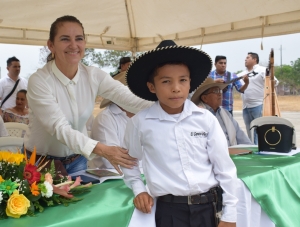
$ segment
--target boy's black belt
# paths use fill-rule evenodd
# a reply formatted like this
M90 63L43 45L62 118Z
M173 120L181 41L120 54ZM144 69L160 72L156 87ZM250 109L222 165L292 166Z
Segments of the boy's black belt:
M206 193L190 196L175 196L170 194L158 197L159 200L164 202L175 203L182 203L191 205L194 204L203 204L215 202L217 201L216 194L211 191L216 189L210 189L210 191Z

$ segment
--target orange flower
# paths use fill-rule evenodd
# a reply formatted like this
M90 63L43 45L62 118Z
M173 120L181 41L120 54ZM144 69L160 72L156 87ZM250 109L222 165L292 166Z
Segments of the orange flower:
M0 174L0 183L5 181Z
M38 186L36 185L36 181L30 186L31 192L34 196L38 196L40 193L38 190Z

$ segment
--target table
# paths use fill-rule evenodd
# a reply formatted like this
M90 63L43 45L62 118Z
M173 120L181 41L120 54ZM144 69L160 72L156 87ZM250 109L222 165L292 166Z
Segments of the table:
M300 227L300 154L288 157L276 156L267 156L252 154L240 156L231 156L237 168L239 180L237 184L239 201L238 206L238 218L237 223L238 227L274 227L274 222L277 227ZM90 193L84 195L84 199L76 204L72 204L67 208L61 205L51 208L46 208L43 213L37 213L36 217L23 217L20 219L14 219L0 220L0 226L9 227L26 227L30 226L41 227L63 227L67 226L76 227L86 226L117 227L134 227L134 222L139 214L134 208L132 201L133 195L130 189L126 187L122 180L110 180L99 185L95 185ZM135 226L141 226L146 227L147 223L152 224L154 220L151 216L147 216L148 220L142 219L143 223Z
M252 196L250 192L243 182L238 178L237 187L237 196L239 201L237 205L237 227L275 227L275 225L261 208L259 204L255 200ZM144 214L136 209L134 211L130 222L128 227L141 227L139 226L148 227L155 227L155 212L154 212L156 203L154 205L153 210L151 214Z

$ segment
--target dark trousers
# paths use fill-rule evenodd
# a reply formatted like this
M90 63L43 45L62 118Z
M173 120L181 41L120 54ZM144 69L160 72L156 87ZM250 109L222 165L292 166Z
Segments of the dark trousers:
M179 203L171 203L160 201L158 198L157 203L156 211L155 215L156 227L216 227L215 220L214 209L212 203L192 205L185 204Z

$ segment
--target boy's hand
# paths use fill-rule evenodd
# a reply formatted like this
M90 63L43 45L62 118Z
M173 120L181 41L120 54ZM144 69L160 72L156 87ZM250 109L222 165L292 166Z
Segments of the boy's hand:
M219 227L236 227L236 223L227 222L221 221L220 222L218 226Z
M144 213L151 213L151 209L153 205L153 198L146 192L142 192L135 197L133 201L134 204L137 209Z

